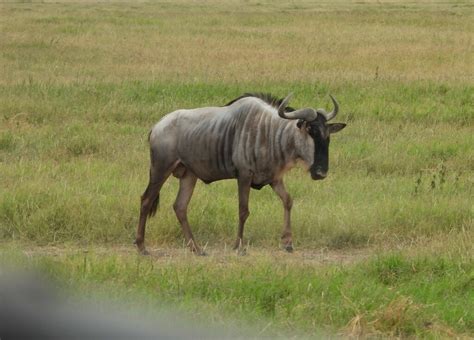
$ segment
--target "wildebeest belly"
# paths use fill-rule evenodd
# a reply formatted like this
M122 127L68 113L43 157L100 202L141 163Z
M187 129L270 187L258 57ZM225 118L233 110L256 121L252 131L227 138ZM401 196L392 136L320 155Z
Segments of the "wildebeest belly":
M237 172L235 168L231 165L225 166L221 164L216 164L215 160L205 159L195 159L185 157L187 158L181 159L181 161L185 167L189 169L200 179L205 183L209 183L220 180L225 179L236 178Z
M237 173L232 158L232 153L234 137L234 132L229 126L216 124L211 124L205 128L199 126L186 132L180 139L178 146L178 154L181 162L195 174L199 178L205 182L212 182L222 179L235 178Z

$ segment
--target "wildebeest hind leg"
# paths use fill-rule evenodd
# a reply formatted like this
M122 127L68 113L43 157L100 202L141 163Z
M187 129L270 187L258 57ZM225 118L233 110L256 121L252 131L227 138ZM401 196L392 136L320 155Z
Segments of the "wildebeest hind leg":
M150 181L145 191L141 197L141 205L140 214L135 243L140 253L144 255L148 254L144 244L146 220L155 214L159 203L159 193L164 183L170 175L176 165L174 165L165 170L154 170L153 167L150 171Z
M179 187L179 191L175 202L173 206L177 217L181 225L185 238L187 244L194 253L198 255L206 255L200 248L195 241L187 218L187 210L197 179L197 177L190 171L184 168L182 173L176 174L180 179Z

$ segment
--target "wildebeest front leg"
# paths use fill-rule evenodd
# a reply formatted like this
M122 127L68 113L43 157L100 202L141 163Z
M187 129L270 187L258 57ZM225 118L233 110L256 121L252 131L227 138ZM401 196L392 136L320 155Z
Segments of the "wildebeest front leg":
M248 206L249 196L251 185L251 178L238 178L238 185L239 207L239 224L236 242L235 241L234 249L241 249L243 245L243 237L244 225L249 215L249 211Z
M273 191L279 196L282 201L284 209L284 226L281 238L284 249L289 252L293 252L292 240L292 236L290 218L291 210L293 202L291 196L287 192L285 188L282 179L271 184Z
M177 217L181 225L185 238L187 244L194 253L198 255L206 255L199 247L195 241L187 218L187 210L197 179L197 177L187 169L185 173L180 179L179 191L175 202L173 206Z

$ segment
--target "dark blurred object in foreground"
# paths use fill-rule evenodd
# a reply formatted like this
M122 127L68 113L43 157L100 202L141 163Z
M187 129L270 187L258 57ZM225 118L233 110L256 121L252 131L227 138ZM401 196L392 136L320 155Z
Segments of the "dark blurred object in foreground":
M188 327L186 321L175 317L151 322L147 322L133 317L121 315L112 311L112 307L106 311L101 308L102 312L95 310L92 305L72 304L63 301L51 286L44 281L33 275L29 274L8 273L8 275L0 271L0 340L23 339L130 339L140 338L163 339L194 339L227 338L222 334L218 335L213 332L206 332Z

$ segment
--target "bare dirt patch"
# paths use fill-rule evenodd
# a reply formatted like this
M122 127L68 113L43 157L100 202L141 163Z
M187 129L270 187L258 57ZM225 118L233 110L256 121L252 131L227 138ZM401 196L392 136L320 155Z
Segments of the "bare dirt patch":
M366 260L375 254L375 250L371 249L329 250L324 248L322 249L307 249L297 250L292 253L277 249L257 248L248 249L245 256L238 255L236 251L226 248L206 248L207 256L197 256L192 253L186 248L182 248L160 247L161 248L148 248L150 255L143 257L159 262L168 262L195 261L221 263L241 261L250 263L254 258L265 259L271 262L277 262L282 264L323 265L343 265L357 263ZM27 249L23 248L22 252L27 256L42 256L61 257L73 255L92 253L99 256L111 256L115 255L120 257L139 256L134 246L92 247L85 248L73 247L42 246L44 247L35 247Z

